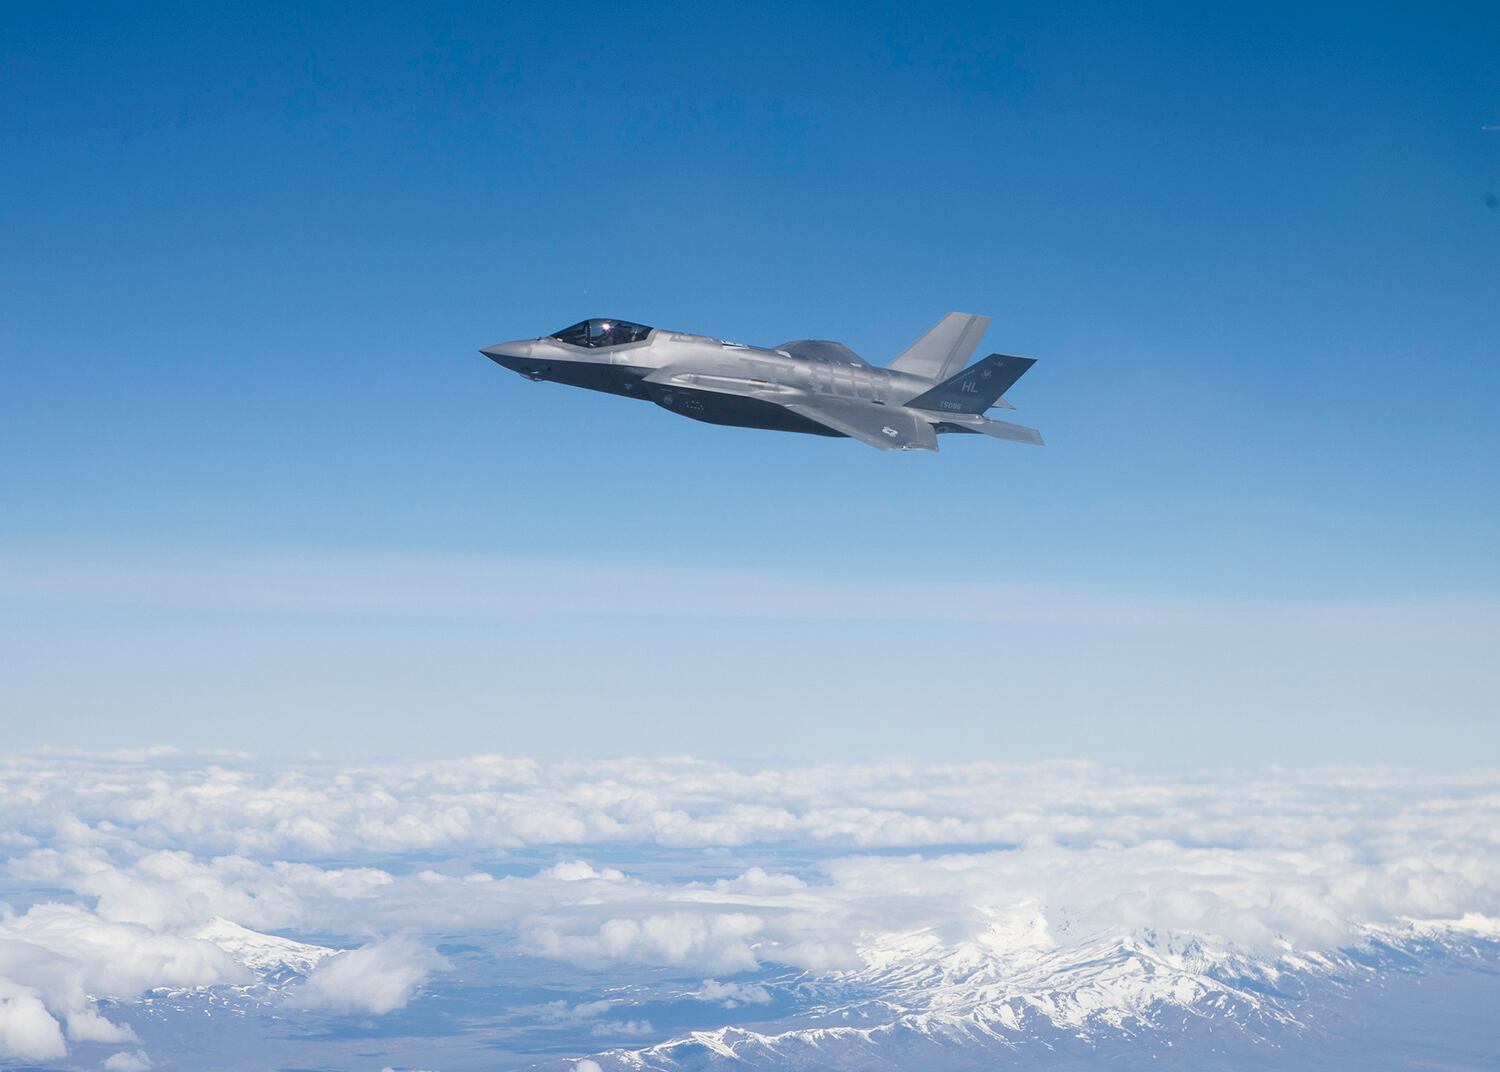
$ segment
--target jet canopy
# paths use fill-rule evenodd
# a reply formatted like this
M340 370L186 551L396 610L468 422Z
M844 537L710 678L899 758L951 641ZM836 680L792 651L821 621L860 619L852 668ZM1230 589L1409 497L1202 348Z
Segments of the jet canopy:
M648 326L615 319L591 319L572 325L549 336L569 345L591 348L615 346L644 340L653 329Z

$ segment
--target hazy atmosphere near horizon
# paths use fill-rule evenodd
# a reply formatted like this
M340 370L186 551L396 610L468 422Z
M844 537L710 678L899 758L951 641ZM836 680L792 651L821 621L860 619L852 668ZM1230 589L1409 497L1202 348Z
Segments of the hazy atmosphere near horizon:
M1500 1051L1500 629L1500 10L1493 5L578 5L5 6L0 23L0 821L0 1069L678 1070L1496 1067ZM874 451L857 441L691 422L659 406L514 376L478 350L601 316L768 348L796 339L834 339L882 367L953 309L994 318L979 349L1038 359L1005 397L1045 447L944 434L939 453Z

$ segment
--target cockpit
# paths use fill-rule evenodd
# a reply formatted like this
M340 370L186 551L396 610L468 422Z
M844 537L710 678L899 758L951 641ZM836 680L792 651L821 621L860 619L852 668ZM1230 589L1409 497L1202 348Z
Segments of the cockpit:
M605 319L589 319L553 333L550 337L570 345L589 348L609 347L643 341L653 329L648 326L619 320Z

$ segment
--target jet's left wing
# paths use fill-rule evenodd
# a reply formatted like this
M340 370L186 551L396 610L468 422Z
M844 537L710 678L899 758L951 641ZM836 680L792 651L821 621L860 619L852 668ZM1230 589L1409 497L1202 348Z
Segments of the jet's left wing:
M773 403L842 434L883 450L938 450L933 426L921 416L902 407L886 407L867 402L828 397L812 397L788 387L735 377L682 371L667 366L651 373L642 380L654 388L677 387L757 399Z
M932 425L920 416L902 408L884 407L862 402L818 398L782 403L787 409L850 437L882 450L937 450L936 435Z

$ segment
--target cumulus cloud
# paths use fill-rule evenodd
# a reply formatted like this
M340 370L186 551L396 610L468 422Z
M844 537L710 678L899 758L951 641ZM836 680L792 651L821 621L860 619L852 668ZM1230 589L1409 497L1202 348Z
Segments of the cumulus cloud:
M691 996L700 1001L711 1003L721 1003L727 1007L732 1008L740 1004L768 1004L773 1000L770 993L763 985L752 983L725 983L712 979L706 979L700 989Z
M1032 841L1137 843L1155 838L1186 844L1285 845L1360 834L1426 800L1442 808L1447 823L1479 822L1494 812L1494 773L1439 775L1372 769L1341 769L1214 776L1134 774L1082 762L937 764L900 762L752 770L692 759L543 762L495 756L387 766L297 765L226 757L23 754L0 758L0 827L11 835L10 853L96 854L128 845L139 876L182 887L178 900L129 904L100 877L97 895L117 898L120 917L144 922L216 900L247 883L243 868L279 861L414 852L503 852L528 846L647 845L694 848L800 844L822 850L1028 843ZM384 879L372 869L345 869L322 877L346 897L365 896ZM616 876L569 855L547 870L556 879ZM209 874L199 869L204 858L220 861ZM246 923L243 910L218 912Z
M362 935L485 932L512 950L603 969L648 965L705 981L694 997L716 1003L765 1004L771 995L759 983L719 983L715 978L777 965L823 973L857 971L903 941L923 948L1048 951L1100 935L1171 931L1265 951L1329 950L1360 941L1375 928L1409 925L1487 934L1500 909L1500 773L1340 769L1204 775L1139 775L1086 763L829 765L757 770L688 759L547 762L492 756L402 766L271 763L244 757L143 753L102 757L53 753L0 757L0 829L10 829L3 874L12 884L51 889L65 902L0 913L0 1042L16 1059L52 1060L69 1041L131 1042L128 1030L99 1016L93 997L129 998L155 986L208 986L245 981L244 968L218 946L192 937L215 917L258 929ZM294 999L307 1009L374 1014L401 1008L443 962L426 944L403 936L324 959ZM559 1003L554 1022L604 1026L620 1035L650 1030L602 1002ZM420 867L383 863L404 852L421 852ZM346 864L313 863L330 853Z
M195 987L248 982L249 973L222 950L210 943L107 919L80 904L43 903L19 915L0 904L0 1050L13 1056L41 1059L66 1053L66 1041L115 1043L135 1041L135 1032L100 1015L92 1003L98 997L128 999L157 986Z
M379 1015L403 1008L432 973L450 966L432 950L405 936L398 936L329 957L319 963L295 998L303 1008L334 1013L365 1013Z
M47 1060L64 1056L67 1051L60 1024L50 1012L35 991L0 977L0 1055L23 1060Z
M320 868L311 865L278 861L263 863L235 854L202 859L182 850L143 850L132 842L118 841L108 844L39 849L9 861L8 870L16 878L68 887L95 900L97 917L122 924L133 924L157 932L181 931L221 917L251 926L272 929L296 924L305 918L307 901L365 899L393 881L390 875L376 868Z
M122 1051L112 1055L105 1060L103 1067L107 1072L146 1072L153 1067L153 1063L145 1052L138 1050L134 1051Z
M616 868L605 868L597 870L584 860L564 860L538 873L540 877L556 879L560 881L574 882L595 879L610 881L619 881L624 879L624 874Z
M619 1004L610 998L572 1004L564 1000L559 1000L536 1006L523 1006L515 1011L533 1016L542 1023L552 1025L575 1025L581 1022L597 1019Z
M92 1009L86 1009L71 1011L66 1014L66 1035L69 1040L76 1041L115 1043L138 1041L134 1031L127 1025L115 1024L105 1018Z
M668 914L653 914L638 918L618 917L605 920L597 929L579 934L549 921L532 922L523 936L523 947L539 955L587 963L620 961L675 966L703 967L719 971L751 970L759 964L750 942L765 926L759 917L739 912L676 912Z

